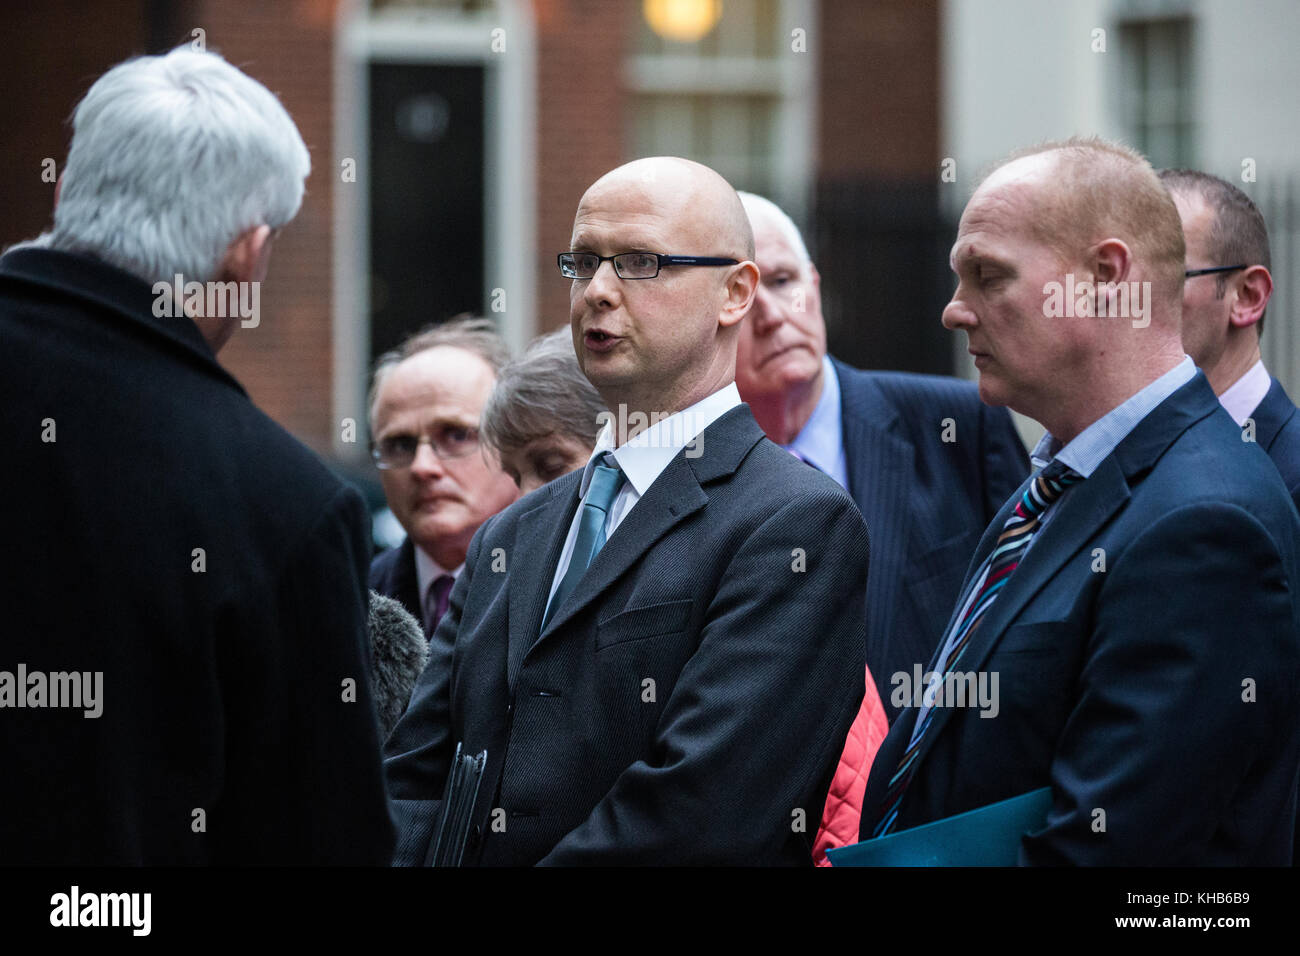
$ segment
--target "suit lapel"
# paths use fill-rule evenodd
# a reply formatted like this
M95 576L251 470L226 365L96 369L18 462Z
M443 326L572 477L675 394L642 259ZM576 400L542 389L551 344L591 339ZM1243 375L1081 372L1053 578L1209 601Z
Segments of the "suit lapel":
M596 598L676 524L705 505L708 499L684 458L678 455L652 484L602 548L570 596L555 613L538 642L547 638Z
M977 671L984 665L999 640L1032 599L1072 559L1130 499L1132 489L1172 443L1192 425L1219 408L1218 401L1201 372L1148 414L1086 480L1071 489L1058 505L1060 509L1036 540L980 623L958 665L961 671ZM982 539L962 594L965 599L971 575L988 554L1018 495L1003 508ZM923 760L952 716L952 708L937 708L917 754L917 762Z
M392 596L406 607L424 628L424 609L419 590L413 539L408 535L403 541L393 566L390 582Z
M702 484L734 472L746 453L764 437L746 404L727 412L705 430L700 446L704 452L699 458L687 459L680 450L615 530L566 601L556 610L545 631L538 635L536 626L526 634L516 635L512 624L512 649L516 636L537 635L533 648L560 632L572 618L596 599L621 575L628 570L661 538L676 525L703 507L709 501ZM558 548L548 566L552 574L560 556ZM542 612L536 611L538 627ZM574 511L571 507L568 511L570 521Z
M868 529L871 551L867 603L868 633L878 635L891 634L901 584L910 515L908 504L916 449L896 433L897 416L869 380L862 380L836 363L842 398L842 431L849 472L849 491L861 511Z
M1251 415L1256 425L1256 440L1262 449L1268 452L1285 425L1297 412L1296 406L1290 400L1280 382L1275 377L1265 397Z
M538 634L557 564L578 504L582 471L558 480L552 495L521 515L516 528L515 545L508 576L508 652L507 673L508 683L512 688L522 660Z

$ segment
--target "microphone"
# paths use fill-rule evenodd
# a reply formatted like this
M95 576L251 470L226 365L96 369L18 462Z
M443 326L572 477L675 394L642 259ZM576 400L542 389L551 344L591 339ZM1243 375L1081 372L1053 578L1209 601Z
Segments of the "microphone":
M400 602L370 590L368 629L371 654L371 688L378 718L381 740L385 740L407 707L415 684L427 661L428 647L422 627Z

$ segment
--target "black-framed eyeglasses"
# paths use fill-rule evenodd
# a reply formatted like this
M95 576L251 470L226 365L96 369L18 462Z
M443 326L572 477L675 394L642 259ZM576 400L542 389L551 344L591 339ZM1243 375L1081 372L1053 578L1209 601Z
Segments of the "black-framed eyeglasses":
M398 434L382 438L371 444L371 455L377 467L385 470L409 467L413 463L421 443L428 442L436 456L444 460L448 460L466 457L478 449L480 445L478 428L446 424L437 428L431 436L417 436L409 434Z
M739 264L739 260L730 258L670 255L645 252L630 252L607 256L584 252L563 252L556 257L562 275L567 278L588 279L593 278L603 261L612 261L616 275L624 279L649 279L658 276L660 269L665 266L722 266Z
M1246 264L1239 265L1212 267L1185 271L1185 278L1189 278L1203 275L1221 273L1233 271L1248 268Z

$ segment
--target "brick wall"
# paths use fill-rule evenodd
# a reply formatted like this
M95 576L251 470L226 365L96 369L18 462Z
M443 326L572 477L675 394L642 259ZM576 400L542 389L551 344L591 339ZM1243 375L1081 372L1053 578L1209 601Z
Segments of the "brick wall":
M332 191L339 179L333 156L333 51L336 0L203 0L195 5L195 24L206 31L207 45L275 92L295 121L310 152L313 163L300 213L275 243L268 279L261 292L261 321L257 329L238 329L219 358L244 385L255 403L302 440L320 451L327 451L334 426L331 420Z
M537 222L538 226L537 277L538 329L551 330L568 324L569 283L559 275L554 256L568 247L576 206L582 194L595 179L626 160L624 130L626 97L623 79L623 58L633 17L640 16L638 0L534 0L537 37Z
M78 98L101 72L130 54L161 50L189 39L194 26L205 29L207 44L276 92L294 117L312 154L313 166L302 211L277 242L261 301L263 316L258 329L238 329L220 357L261 407L309 445L327 451L335 424L331 420L332 200L338 172L332 152L334 35L338 0L108 0L94 4L50 0L6 17L13 43L1 70L12 82L39 88L0 103L0 123L9 146L0 156L0 208L7 210L0 243L32 236L48 223L53 186L39 182L40 158L66 156L67 130L63 123ZM818 183L934 180L939 156L939 0L821 0L821 64L820 90ZM555 269L554 254L567 246L577 201L591 181L628 158L624 61L641 4L638 0L532 0L536 25L536 213L537 326L544 331L567 324L569 287ZM75 22L74 43L65 25Z

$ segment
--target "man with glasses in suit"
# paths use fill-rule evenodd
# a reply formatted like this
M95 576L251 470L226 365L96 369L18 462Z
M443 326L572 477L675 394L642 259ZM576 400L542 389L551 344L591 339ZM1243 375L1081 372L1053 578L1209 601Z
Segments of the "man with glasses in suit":
M537 489L485 524L472 543L441 628L409 708L387 741L385 770L399 828L397 863L424 863L456 745L486 755L463 862L482 865L747 864L810 865L812 838L839 749L862 694L867 531L853 501L832 479L806 467L766 438L734 386L737 332L758 284L752 234L737 192L712 169L676 157L634 161L603 176L584 193L559 270L570 283L570 324L578 363L611 415L584 467Z
M1267 228L1259 209L1242 191L1225 180L1193 169L1162 170L1159 177L1171 194L1181 216L1187 251L1183 306L1182 342L1188 353L1205 374L1224 407L1243 430L1243 439L1257 442L1276 464L1295 502L1300 508L1300 417L1281 383L1270 375L1261 358L1260 340L1273 285Z
M483 522L515 500L518 491L494 454L479 444L479 422L499 370L508 359L506 347L490 320L460 317L412 336L377 361L370 398L372 450L388 504L407 534L406 540L373 559L369 587L402 603L422 624L429 639L446 609L452 584L462 568L470 541Z

